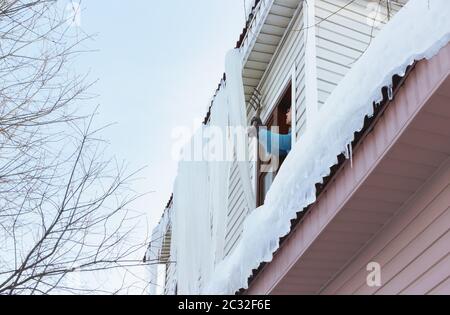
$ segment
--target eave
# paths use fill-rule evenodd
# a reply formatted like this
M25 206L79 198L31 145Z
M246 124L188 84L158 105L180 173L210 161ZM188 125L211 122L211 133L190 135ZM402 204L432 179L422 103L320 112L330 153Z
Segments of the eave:
M262 266L253 276L246 294L320 294L326 286L393 218L408 202L450 159L450 113L448 105L450 98L450 45L446 45L439 54L428 61L420 61L410 73L392 101L386 101L385 107L367 127L366 131L354 149L353 163L346 161L341 163L320 193L316 201L296 223L290 233L283 241L271 262Z
M246 101L249 102L255 90L260 83L278 50L284 38L289 31L289 27L297 11L302 4L302 1L294 0L263 0L258 2L254 10L253 19L249 22L246 32L239 48L243 56L243 79Z

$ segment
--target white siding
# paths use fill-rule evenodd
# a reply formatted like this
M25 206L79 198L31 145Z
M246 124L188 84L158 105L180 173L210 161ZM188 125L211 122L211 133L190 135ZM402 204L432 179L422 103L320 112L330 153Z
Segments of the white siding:
M305 43L303 27L304 25L303 10L301 10L295 20L285 39L281 48L268 69L265 79L260 87L264 109L262 113L262 117L266 117L277 103L285 88L287 83L291 80L292 70L295 66L296 86L294 87L296 97L295 101L296 109L296 127L295 134L298 135L304 130L306 120L305 109L304 79L305 49Z
M295 113L295 137L297 140L306 129L306 107L305 84L305 45L306 43L305 38L305 34L304 30L299 30L303 28L305 21L303 11L299 18L298 24L296 23L296 32L300 37L297 41L297 46L299 46L300 52L298 56L297 56L295 68L296 70L296 74L295 100L295 104L296 108Z
M176 289L177 285L176 278L176 263L174 262L169 261L166 265L165 285L164 290L164 294L167 295L176 295Z
M379 3L367 0L357 0L349 5L347 0L316 0L316 26L317 64L318 100L319 104L319 108L323 105L330 94L354 63L364 52L370 44L372 39L376 35L387 20L387 12L386 1L381 1L382 5L377 16L372 5ZM398 1L399 3L391 1L391 16L397 12L405 1Z
M239 173L238 163L234 161L230 172L228 204L228 210L226 228L225 243L224 256L227 256L235 246L241 235L243 226L242 225L243 221L248 214L249 210L246 204L246 199Z
M176 276L176 258L172 256L172 250L171 252L172 242L172 227L170 223L164 239L163 244L164 251L166 256L164 257L165 261L165 276L164 295L176 295L176 283L177 285Z

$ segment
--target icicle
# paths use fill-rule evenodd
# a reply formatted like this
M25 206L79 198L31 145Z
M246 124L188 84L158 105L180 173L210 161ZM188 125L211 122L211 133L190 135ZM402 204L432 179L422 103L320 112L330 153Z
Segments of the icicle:
M346 159L350 160L350 163L352 169L353 167L353 159L352 154L353 156L352 147L351 143L347 145L346 144L345 151L343 152L344 154Z
M353 154L352 150L352 146L351 142L348 146L349 150L349 154L350 164L351 168L353 168Z
M393 92L393 87L394 86L390 85L388 87L388 98L391 102L392 101L394 97Z

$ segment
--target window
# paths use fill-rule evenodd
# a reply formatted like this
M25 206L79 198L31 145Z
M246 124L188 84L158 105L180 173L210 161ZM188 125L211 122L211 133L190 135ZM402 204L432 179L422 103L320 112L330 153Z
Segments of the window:
M258 206L261 206L264 202L266 196L276 176L276 175L286 156L281 155L279 156L268 154L264 146L259 142L259 150L257 168L257 200ZM292 108L292 84L289 83L278 102L264 123L268 130L281 134L289 134L291 126L286 122L286 113Z

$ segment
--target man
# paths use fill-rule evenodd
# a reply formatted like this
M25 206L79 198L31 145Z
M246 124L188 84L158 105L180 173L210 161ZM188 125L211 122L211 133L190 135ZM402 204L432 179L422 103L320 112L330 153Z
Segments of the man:
M270 131L265 128L259 128L263 125L259 117L254 117L252 120L252 127L250 127L249 134L252 137L258 136L259 141L264 147L267 153L270 154L282 157L287 156L291 149L291 132L290 128L288 134L281 134L275 133ZM288 109L286 116L286 124L291 128L292 120L291 109Z

